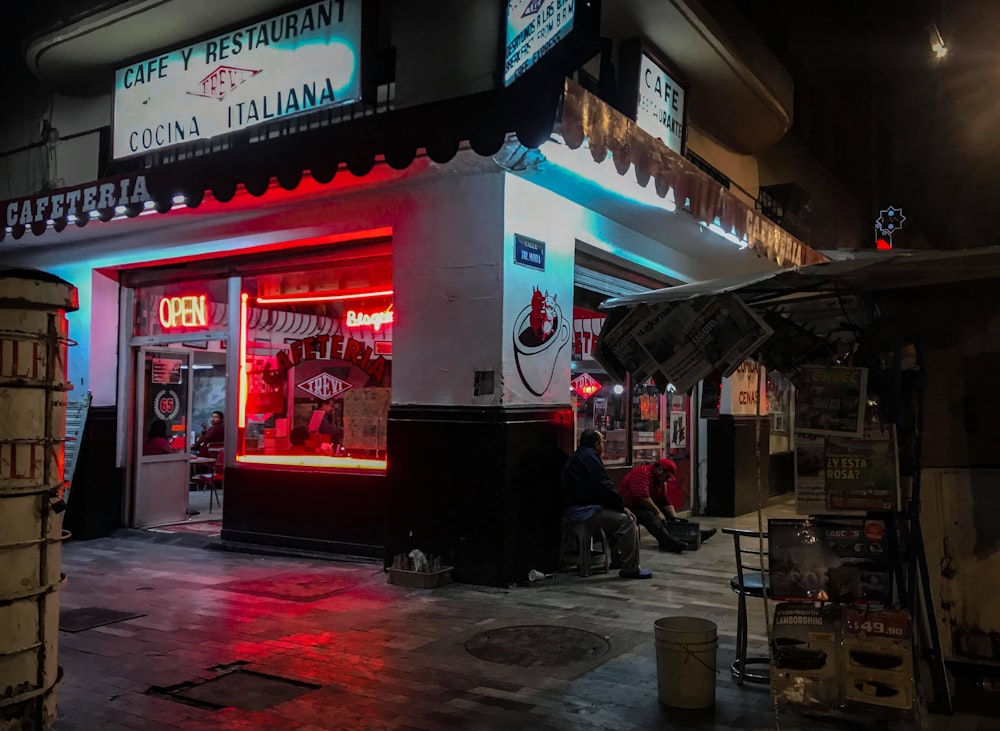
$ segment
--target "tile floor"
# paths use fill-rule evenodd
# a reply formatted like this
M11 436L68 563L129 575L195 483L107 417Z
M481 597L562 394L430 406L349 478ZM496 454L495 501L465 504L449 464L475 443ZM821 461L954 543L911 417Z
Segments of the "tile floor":
M657 552L651 538L643 532L643 565L655 571L651 581L625 581L612 574L582 578L565 573L535 584L502 589L453 584L430 591L389 585L379 563L250 555L206 549L203 536L188 545L128 531L120 536L65 545L62 564L69 581L60 595L63 609L103 607L145 616L76 633L60 633L59 660L66 674L58 692L58 731L203 729L452 731L456 729L577 730L837 728L783 711L776 720L766 687L736 687L726 670L718 672L715 709L698 712L671 711L658 704L653 621L670 614L710 618L719 625L719 668L728 668L734 653L736 601L727 584L734 571L732 540L720 533L699 550L679 556ZM465 643L483 631L519 625L547 625L585 630L608 640L608 653L560 666L521 667L480 660L465 650ZM181 701L170 692L238 670L317 686L269 706L248 692L247 710ZM231 590L237 583L267 585L287 576L298 588L310 574L339 589L313 600ZM924 727L974 729L998 728L994 719L931 716ZM766 649L761 602L753 602L750 611L751 651ZM755 515L733 520L704 520L704 525L756 527ZM790 502L769 508L770 516L791 515Z

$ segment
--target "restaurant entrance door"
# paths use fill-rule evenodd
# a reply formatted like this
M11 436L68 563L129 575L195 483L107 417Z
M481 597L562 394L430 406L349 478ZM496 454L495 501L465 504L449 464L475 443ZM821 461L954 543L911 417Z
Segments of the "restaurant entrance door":
M193 360L192 351L142 347L136 350L135 390L136 418L136 466L132 526L141 527L184 521L188 515L188 497L191 465L188 448L192 389Z

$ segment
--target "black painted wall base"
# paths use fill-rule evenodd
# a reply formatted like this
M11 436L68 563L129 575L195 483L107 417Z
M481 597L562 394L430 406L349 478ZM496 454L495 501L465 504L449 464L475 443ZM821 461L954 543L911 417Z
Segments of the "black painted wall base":
M68 495L64 526L76 539L93 539L106 536L123 525L124 499L124 473L116 466L117 409L113 406L96 407L92 406L89 410L81 442L78 446L77 459L72 485Z
M319 471L239 467L227 469L225 475L225 503L221 536L223 540L379 557L382 556L385 514L387 507L385 475L350 474Z
M569 409L543 408L503 409L499 408L394 406L390 409L387 436L390 447L385 565L391 565L394 556L417 548L425 553L441 555L444 562L453 566L456 581L497 586L526 580L529 569L552 571L558 564L561 506L559 495L559 472L572 447L572 421Z

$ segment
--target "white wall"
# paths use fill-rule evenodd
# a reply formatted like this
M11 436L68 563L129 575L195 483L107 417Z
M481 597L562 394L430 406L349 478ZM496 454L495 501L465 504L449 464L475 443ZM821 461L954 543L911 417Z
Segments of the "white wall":
M118 285L95 269L244 249L265 244L388 227L392 229L395 322L394 326L393 397L394 403L432 405L474 405L473 382L475 370L501 371L503 208L503 172L490 174L457 175L407 184L385 190L341 195L300 204L281 213L258 206L236 226L244 235L214 238L212 232L222 227L218 217L201 217L195 211L120 223L151 228L139 234L111 237L115 224L93 224L86 230L109 235L64 246L58 234L50 234L54 243L11 254L11 262L51 271L78 287L81 310L68 316L71 335L79 344L71 353L70 376L77 392L93 391L95 404L115 403L117 354L118 320Z

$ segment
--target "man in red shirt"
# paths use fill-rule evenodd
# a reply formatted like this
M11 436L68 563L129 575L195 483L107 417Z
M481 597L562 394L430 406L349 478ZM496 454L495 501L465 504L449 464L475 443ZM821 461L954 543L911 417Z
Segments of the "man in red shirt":
M655 463L635 466L625 477L619 487L619 492L622 496L626 506L634 513L637 521L646 528L657 541L661 551L681 552L682 544L670 535L664 523L683 520L677 516L675 507L668 498L669 493L679 493L676 478L676 464L671 459L662 459ZM701 530L701 540L705 541L716 533L715 529Z

